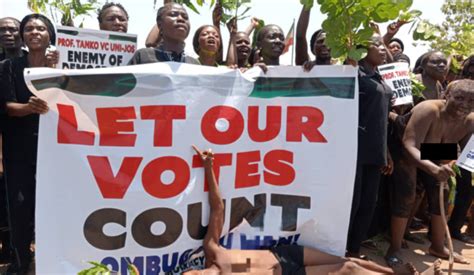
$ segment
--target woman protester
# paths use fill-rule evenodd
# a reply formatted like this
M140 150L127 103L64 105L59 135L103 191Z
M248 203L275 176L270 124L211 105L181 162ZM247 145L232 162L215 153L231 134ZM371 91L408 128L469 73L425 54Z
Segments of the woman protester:
M222 15L222 8L219 1L218 0L213 11L213 25L204 25L197 29L194 35L193 40L193 46L194 50L199 56L198 60L201 65L209 66L213 66L218 67L222 62L222 47L223 49L220 28L220 23Z
M256 44L257 48L258 62L256 63L262 63L268 66L276 66L280 65L280 57L282 54L285 46L284 43L285 37L283 32L281 28L276 25L271 24L265 26L261 28L257 35L257 39Z
M9 272L26 273L32 259L30 248L34 230L33 226L34 222L36 160L39 122L39 114L47 113L48 109L46 102L33 95L27 88L23 74L24 68L52 66L51 62L47 56L48 47L55 44L56 35L52 23L44 16L40 14L30 14L23 18L20 25L20 35L29 51L22 56L7 60L4 64L3 70L4 74L2 79L6 93L6 108L8 116L4 133L4 159L6 175L7 194L8 194L9 221L11 232L11 240L15 257L14 262L9 268Z
M98 12L98 18L100 30L119 32L127 33L128 29L128 25L129 17L127 12L123 6L119 3L109 2L102 6L102 7Z
M448 72L448 61L444 54L438 51L432 51L423 55L421 59L419 68L420 72L416 76L417 80L421 82L426 88L422 92L424 99L441 99L442 97L443 88L442 84ZM415 69L417 66L415 64Z
M218 60L219 54L222 48L221 37L219 30L215 26L211 25L204 25L197 29L194 36L193 41L193 47L195 51L198 55L198 60L201 65L210 66L219 66Z
M160 62L171 61L183 63L195 64L199 65L199 61L194 58L189 56L184 53L185 44L185 40L189 34L190 28L190 24L188 14L182 5L175 3L167 3L158 10L156 20L159 31L160 29L161 43L155 48L144 48L137 51L127 65L133 65Z
M361 242L365 240L374 211L376 204L379 184L382 174L391 174L393 169L393 165L389 156L387 146L387 125L390 102L393 94L391 88L387 86L378 72L377 67L385 63L387 56L387 51L379 34L374 34L371 44L367 48L368 52L366 57L359 62L359 107L358 148L356 172L347 247L349 257L361 257L360 252Z

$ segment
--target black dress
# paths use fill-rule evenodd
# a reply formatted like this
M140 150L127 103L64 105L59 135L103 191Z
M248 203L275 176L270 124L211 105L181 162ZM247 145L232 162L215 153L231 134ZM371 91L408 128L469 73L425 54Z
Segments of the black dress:
M39 120L39 114L32 114L22 117L15 117L7 116L3 130L3 150L5 170L5 176L8 199L9 223L10 226L12 243L16 258L15 264L19 266L21 272L27 270L31 260L30 244L33 238L34 230L35 183L37 147ZM29 99L33 95L28 89L25 82L23 74L23 70L28 67L27 55L5 61L3 65L2 86L2 94L5 102L27 103Z

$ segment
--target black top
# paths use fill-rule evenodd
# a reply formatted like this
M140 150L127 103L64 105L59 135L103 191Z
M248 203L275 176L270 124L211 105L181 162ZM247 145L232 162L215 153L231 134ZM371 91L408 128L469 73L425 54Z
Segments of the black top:
M143 48L136 51L131 59L128 63L128 65L146 64L151 63L171 61L182 63L184 63L200 65L199 61L192 57L186 55L184 52L178 53L163 50L163 49L159 47L157 48Z
M0 55L0 133L2 133L5 125L6 113L5 94L5 86L2 80L3 78L3 68L5 60L2 59Z
M39 114L33 114L22 117L7 117L3 135L3 153L5 159L13 160L21 160L28 161L32 163L36 163L39 118ZM23 74L23 70L28 67L27 55L4 61L3 68L2 85L2 92L5 102L27 103L32 94L27 87L25 81Z
M387 141L387 134L388 116L390 108L390 103L393 93L391 89L382 79L381 75L377 72L369 74L363 66L359 66L358 80L359 82L359 117L358 140L358 164L382 165L386 165Z

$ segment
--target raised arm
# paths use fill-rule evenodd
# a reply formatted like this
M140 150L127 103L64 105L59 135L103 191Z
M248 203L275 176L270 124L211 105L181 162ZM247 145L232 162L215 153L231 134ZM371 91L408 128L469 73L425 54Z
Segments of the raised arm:
M296 34L295 60L296 65L303 65L306 61L310 61L308 53L308 45L306 37L308 25L309 25L310 14L310 10L306 10L304 6L303 7L300 16L297 23Z
M401 26L402 26L408 22L401 21L397 21L392 23L387 26L387 31L383 37L383 42L388 46L390 42L390 41L398 32Z
M218 54L216 58L217 63L222 65L223 61L223 41L221 32L220 27L220 23L222 16L222 9L221 0L218 0L215 5L212 17L214 27L215 26L218 31L221 42L219 47Z
M157 25L158 24L155 24L150 31L146 39L145 44L146 47L157 47L160 42L160 31ZM163 5L173 2L172 0L164 0L163 3Z
M251 19L251 23L249 25L246 29L245 31L250 38L252 33L259 25L259 19L255 17L252 17Z
M227 25L230 35L228 48L226 61L226 65L230 67L231 66L238 65L238 59L236 46L236 42L237 26L237 22L236 18L232 18L227 24Z
M211 149L201 152L197 147L193 145L194 149L200 157L203 163L206 180L208 184L208 199L210 207L209 221L206 235L204 239L203 246L206 258L206 267L211 266L216 258L216 254L219 249L219 241L224 222L224 204L220 194L213 168L213 160L214 158Z
M440 182L444 182L448 180L450 176L454 176L454 172L449 165L438 165L429 160L422 160L421 157L420 146L425 140L432 123L437 117L439 111L429 101L418 104L413 110L413 113L407 125L403 139L403 143L411 159L415 162L416 166L437 179Z
M146 39L145 46L148 47L157 47L160 41L160 31L157 24L155 24L150 31Z

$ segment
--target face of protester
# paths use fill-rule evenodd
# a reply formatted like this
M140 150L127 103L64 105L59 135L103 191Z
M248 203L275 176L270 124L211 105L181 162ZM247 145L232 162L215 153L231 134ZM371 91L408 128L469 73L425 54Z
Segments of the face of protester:
M50 40L50 36L47 27L44 22L39 19L30 19L26 24L24 28L23 36L23 40L26 45L30 51L41 50L45 50L49 46Z
M206 26L208 27L203 28L200 33L199 36L199 49L202 50L209 52L216 53L218 52L220 47L221 41L219 33L215 28L211 26Z
M452 113L456 117L460 119L464 119L466 117L472 112L474 112L474 90L468 91L463 90L459 88L452 88L454 89L448 93L447 98L447 102L446 109Z
M373 66L377 66L381 65L385 63L387 57L387 53L380 35L374 35L372 38L372 42L368 48L368 52L366 57L365 58L366 61Z
M392 41L388 46L388 48L392 55L396 55L394 54L398 53L402 52L401 46L398 42L394 41Z
M187 12L182 6L178 5L170 5L168 9L164 11L163 15L161 19L158 23L158 26L162 34L164 39L169 39L177 41L184 42L189 33L190 28L190 24Z
M277 26L269 26L262 35L263 35L262 39L260 43L261 51L260 53L262 57L278 58L283 52L284 48L284 42L285 38L282 30Z
M324 60L326 60L330 58L330 49L326 46L325 41L326 37L326 33L322 32L322 33L318 35L314 44L314 48L313 50L315 54L317 59Z
M251 51L250 42L249 36L242 32L238 32L235 37L235 41L237 52L238 60L244 60L248 59L249 56Z
M126 33L128 29L128 19L126 13L120 8L116 6L111 6L104 11L101 19L102 21L99 25L101 30L120 32Z
M10 19L2 19L4 20L0 20L0 46L8 50L9 49L18 49L21 47L21 43L22 43L19 31L19 27L15 22L14 20Z
M439 52L435 52L430 55L423 69L426 74L427 75L432 78L439 81L443 81L448 71L447 60L443 53Z

